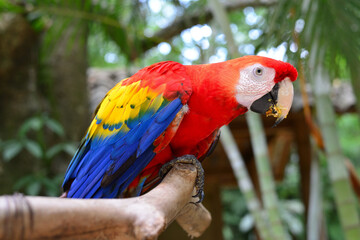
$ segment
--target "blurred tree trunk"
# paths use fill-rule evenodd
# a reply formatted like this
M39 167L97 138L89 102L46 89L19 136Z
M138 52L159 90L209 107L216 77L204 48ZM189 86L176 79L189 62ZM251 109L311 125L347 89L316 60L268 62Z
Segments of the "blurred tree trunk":
M39 33L35 32L25 17L19 14L5 13L0 15L0 106L0 140L6 140L15 137L20 125L28 118L39 110L36 87L37 75L39 37ZM22 156L5 164L0 154L0 194L11 192L14 181L32 170L31 158Z
M354 94L355 94L356 102L356 108L358 116L360 117L360 69L359 71L358 67L350 67L351 79L352 86ZM355 61L358 62L360 61Z
M251 141L256 163L257 171L259 175L261 194L262 192L262 200L266 219L271 227L265 231L263 229L257 229L260 231L264 231L260 235L267 238L270 236L275 239L289 239L289 234L285 231L280 215L277 196L275 190L275 186L270 165L265 135L260 116L259 116L254 113L247 113L246 116L251 137ZM215 18L219 24L226 37L229 52L232 58L239 57L239 52L230 28L230 23L223 5L217 0L213 0L209 1L210 8L211 8ZM259 224L259 218L254 217L256 221L257 219L256 226L265 227L261 221Z
M247 208L252 215L254 219L256 227L258 231L259 237L262 240L267 240L274 239L274 236L272 234L270 222L268 220L266 213L262 208L261 204L255 192L254 186L244 164L244 160L237 146L234 138L229 127L224 125L221 129L221 142L230 162L239 187L246 201Z
M67 140L80 141L88 125L90 116L88 105L87 86L86 81L87 59L87 41L88 29L86 23L74 17L65 18L57 17L53 19L52 25L48 31L43 34L41 49L39 49L40 43L40 32L36 32L31 26L25 16L7 13L0 15L0 114L0 140L6 140L15 138L20 126L30 117L43 111L48 112L51 117L58 119L64 127ZM12 192L14 183L25 175L38 171L36 160L25 150L9 162L5 162L0 158L0 194ZM89 1L63 1L62 4L67 4L69 8L84 8L86 2L89 7ZM51 143L47 147L59 140L49 135L46 141ZM65 161L63 167L56 166L56 171L63 171L66 167ZM67 163L70 158L64 158ZM59 161L60 165L64 162Z
M290 235L286 231L280 216L279 201L275 189L275 185L272 171L270 165L270 160L266 141L266 137L263 125L260 116L252 112L246 113L246 118L250 133L251 137L251 143L255 158L256 163L256 167L259 177L262 200L264 208L268 215L269 222L271 226L271 230L275 237L275 239L290 239Z
M322 187L322 182L320 170L320 163L318 158L320 150L316 146L313 142L313 146L311 158L311 176L310 191L308 207L308 211L306 223L307 224L306 229L307 229L306 236L308 240L324 240L328 239L326 235L325 226L325 221L323 213L322 195L321 194L323 190Z
M75 17L56 17L51 27L47 33L44 44L47 44L46 40L50 41L42 53L44 64L43 78L42 81L45 91L44 93L50 101L49 110L60 122L64 127L67 139L74 141L78 141L82 138L89 123L90 112L89 114L87 87L86 79L87 64L87 48L88 26L86 22ZM64 7L72 9L85 10L89 5L89 0L75 1L66 0L61 3Z
M337 132L335 121L335 112L330 99L330 94L331 86L330 77L328 72L323 65L326 48L326 45L321 45L316 36L310 53L309 64L313 69L308 72L313 72L311 78L312 88L314 92L317 115L323 138L325 147L325 152L328 163L328 171L334 193L334 196L338 214L344 233L345 239L350 240L355 240L360 239L360 224L358 212L358 205L349 181L348 173L345 167L345 158L341 149Z

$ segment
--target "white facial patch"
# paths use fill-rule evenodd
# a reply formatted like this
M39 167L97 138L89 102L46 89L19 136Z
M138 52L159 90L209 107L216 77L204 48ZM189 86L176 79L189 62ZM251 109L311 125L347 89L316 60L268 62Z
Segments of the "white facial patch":
M274 80L275 74L275 70L272 68L265 67L258 63L253 65L249 66L244 69L240 70L240 77L238 83L236 87L236 99L238 103L250 109L251 104L256 100L260 98L267 93L271 91L275 84Z

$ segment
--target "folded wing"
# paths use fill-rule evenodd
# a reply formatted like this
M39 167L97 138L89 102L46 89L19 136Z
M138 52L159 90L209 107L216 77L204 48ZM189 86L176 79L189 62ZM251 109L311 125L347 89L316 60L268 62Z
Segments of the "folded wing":
M148 67L140 71L132 77L117 84L105 97L101 103L83 141L68 168L63 185L64 190L68 192L66 197L79 198L112 198L118 196L135 178L155 156L159 148L163 148L164 142L158 139L175 118L177 114L187 101L191 93L191 86L184 69L183 65L173 62L163 62Z

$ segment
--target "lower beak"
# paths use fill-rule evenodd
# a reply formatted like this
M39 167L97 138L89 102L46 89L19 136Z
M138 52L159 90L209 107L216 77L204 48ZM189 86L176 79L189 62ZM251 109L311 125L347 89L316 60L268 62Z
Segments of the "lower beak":
M285 78L284 80L276 84L271 91L259 99L253 102L250 108L252 111L263 114L266 114L266 116L272 116L277 118L273 127L277 126L284 118L286 118L290 110L292 104L294 91L293 90L293 86L291 81L289 78Z

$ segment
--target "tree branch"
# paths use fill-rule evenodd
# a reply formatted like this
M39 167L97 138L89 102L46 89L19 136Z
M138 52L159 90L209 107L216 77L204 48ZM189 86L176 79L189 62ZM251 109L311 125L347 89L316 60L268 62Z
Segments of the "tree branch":
M0 197L0 239L93 239L97 238L106 239L155 239L175 218L190 236L200 236L205 229L209 226L211 219L210 213L200 204L194 204L190 203L197 171L194 166L189 164L176 164L163 181L155 189L140 197L124 199L69 199L45 197L25 197L19 194Z

